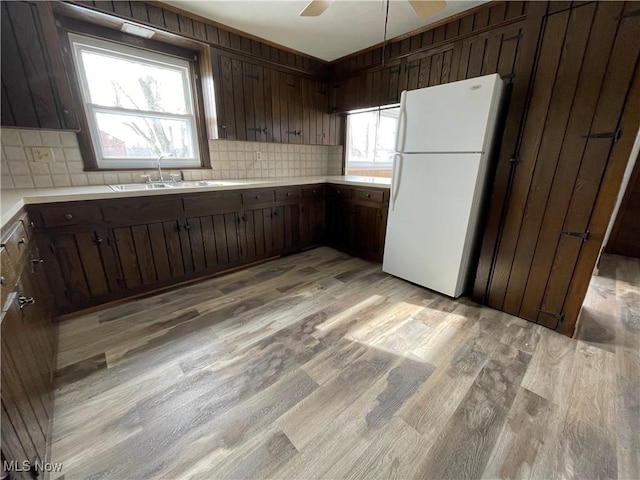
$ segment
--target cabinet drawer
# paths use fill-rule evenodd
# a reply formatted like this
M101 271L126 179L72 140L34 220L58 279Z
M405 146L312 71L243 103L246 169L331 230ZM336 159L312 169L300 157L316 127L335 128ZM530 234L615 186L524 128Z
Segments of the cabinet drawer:
M384 199L384 192L379 190L361 189L357 189L355 192L355 196L356 200L366 201L371 202L378 203L382 203Z
M0 266L1 270L0 289L0 305L3 312L4 310L5 300L15 285L16 279L15 269L7 252L6 248L0 248L0 260L1 262Z
M147 223L178 218L183 213L182 204L182 199L175 195L169 195L167 196L151 196L132 199L111 200L104 203L102 208L105 221L119 224L124 224Z
M5 249L7 254L15 269L18 269L22 262L22 261L29 249L29 239L24 225L22 221L17 221L14 228L1 245Z
M280 188L276 190L276 201L283 201L301 198L302 192L300 187L293 187L289 188Z
M184 210L188 216L197 215L202 215L233 212L239 210L242 204L241 194L238 192L207 192L207 193L188 195L183 200Z
M268 190L259 190L246 192L242 193L242 197L243 205L254 205L258 204L271 203L275 201L275 191L267 189Z
M325 186L312 186L310 187L304 187L303 190L303 198L323 198L325 195Z
M98 204L76 204L71 203L67 204L44 205L38 208L45 227L57 227L96 223L102 219L101 211Z
M353 195L353 190L348 187L334 186L330 186L327 191L327 196L332 199L340 199L338 198L347 199L351 199Z

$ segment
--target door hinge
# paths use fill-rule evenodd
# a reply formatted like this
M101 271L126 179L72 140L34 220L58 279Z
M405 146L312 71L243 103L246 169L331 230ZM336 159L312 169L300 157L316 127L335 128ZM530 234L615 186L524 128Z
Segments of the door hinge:
M570 231L561 231L561 233L570 236L580 238L584 242L588 240L589 232L589 231L584 232Z
M597 139L608 138L612 138L614 142L616 142L620 139L621 135L621 128L619 128L612 132L595 133L582 136L582 138L593 138Z

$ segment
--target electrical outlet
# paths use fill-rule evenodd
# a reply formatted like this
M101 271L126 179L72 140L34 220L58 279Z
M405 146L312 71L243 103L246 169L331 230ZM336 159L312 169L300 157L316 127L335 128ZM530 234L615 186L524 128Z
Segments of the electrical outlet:
M52 148L44 147L32 147L31 150L35 162L55 162L55 160Z
M262 152L260 151L255 151L255 160L257 161L261 161L262 159Z

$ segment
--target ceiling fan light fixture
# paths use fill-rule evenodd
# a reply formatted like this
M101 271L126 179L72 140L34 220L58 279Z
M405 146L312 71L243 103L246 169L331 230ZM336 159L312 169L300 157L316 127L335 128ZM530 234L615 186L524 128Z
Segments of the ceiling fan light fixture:
M319 16L327 10L333 1L334 0L311 0L310 2L303 10L299 15L305 17L315 17Z
M438 0L408 0L414 11L419 19L423 19L427 17L435 14L445 9L447 2Z

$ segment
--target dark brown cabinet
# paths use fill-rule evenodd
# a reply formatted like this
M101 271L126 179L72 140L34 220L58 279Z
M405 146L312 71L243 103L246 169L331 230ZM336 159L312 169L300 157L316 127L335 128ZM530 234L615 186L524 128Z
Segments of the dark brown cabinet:
M379 189L367 189L338 186L329 186L327 196L327 235L329 245L357 256L381 262L383 254L388 202L388 191Z
M333 145L342 144L342 131L344 120L338 115L330 115L329 96L327 83L285 70L270 67L231 53L214 50L212 63L217 80L216 85L216 105L219 137L224 139L319 145Z
M321 244L325 241L326 233L326 208L325 195L326 189L324 185L305 187L302 190L302 202L300 206L300 217L299 221L300 227L300 242L302 247L307 247Z
M36 228L38 243L46 261L50 287L60 313L67 313L91 306L161 288L324 243L358 256L379 261L382 257L388 195L385 190L333 185L312 185L270 188L164 195L28 206ZM9 252L24 249L21 235L14 233L7 247Z
M43 273L48 264L41 257L33 239L29 219L24 216L10 223L2 235L3 240L0 249L2 260L2 278L1 282L2 298L1 349L2 417L2 449L3 459L16 462L46 460L46 448L50 424L53 414L53 372L55 368L55 353L56 331L52 319L52 297Z

